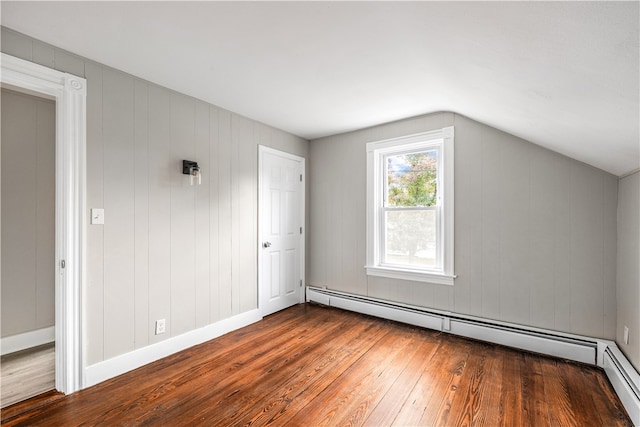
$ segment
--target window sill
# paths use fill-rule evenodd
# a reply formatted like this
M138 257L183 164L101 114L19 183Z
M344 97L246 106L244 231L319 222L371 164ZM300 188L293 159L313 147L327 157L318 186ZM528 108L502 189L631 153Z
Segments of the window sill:
M366 266L365 268L367 275L405 280L414 281L453 286L454 284L455 275L451 275L414 270L374 266Z

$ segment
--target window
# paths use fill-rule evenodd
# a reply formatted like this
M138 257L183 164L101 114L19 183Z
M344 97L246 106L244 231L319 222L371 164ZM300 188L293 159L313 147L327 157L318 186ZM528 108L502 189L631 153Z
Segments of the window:
M371 275L452 285L454 280L453 269L453 126L441 130L367 144L367 274Z

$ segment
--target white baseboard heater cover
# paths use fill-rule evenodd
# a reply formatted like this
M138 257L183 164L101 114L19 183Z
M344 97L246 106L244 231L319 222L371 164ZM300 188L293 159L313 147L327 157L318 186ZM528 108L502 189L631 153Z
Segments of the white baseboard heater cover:
M640 426L640 376L615 344L607 347L604 352L603 362L602 366L613 387L620 399L635 426Z
M547 331L534 330L515 325L500 324L483 319L476 319L461 316L450 313L445 314L423 308L405 305L323 289L308 287L307 292L307 299L321 304L436 330L525 350L590 364L596 364L597 348L597 342L562 335Z
M407 305L320 288L307 287L307 301L396 321L516 348L598 366L603 368L635 426L640 427L640 376L614 342L594 338L574 336L536 328L528 328L523 326L494 321Z
M534 352L602 367L619 397L634 425L640 427L640 376L614 342L595 338L574 336L557 332L494 321L407 305L320 288L307 287L307 300L329 306L435 330Z

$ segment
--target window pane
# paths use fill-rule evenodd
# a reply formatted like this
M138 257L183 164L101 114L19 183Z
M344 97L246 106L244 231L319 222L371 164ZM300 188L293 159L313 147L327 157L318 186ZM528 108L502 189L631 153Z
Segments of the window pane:
M387 182L386 207L392 207L436 206L437 201L437 150L430 150L415 153L386 156L386 176Z
M395 210L385 212L385 234L384 263L402 265L409 265L419 267L431 267L436 266L436 210Z

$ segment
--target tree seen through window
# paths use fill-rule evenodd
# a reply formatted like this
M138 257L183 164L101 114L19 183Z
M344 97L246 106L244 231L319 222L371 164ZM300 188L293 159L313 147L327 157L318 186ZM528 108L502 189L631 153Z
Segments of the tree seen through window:
M437 151L424 151L423 152L395 155L387 157L387 207L418 207L435 206L437 202Z
M386 157L387 192L386 197L386 207L384 216L385 232L385 252L383 258L385 263L429 267L436 264L436 213L433 209L437 204L437 149L419 152L391 155Z

